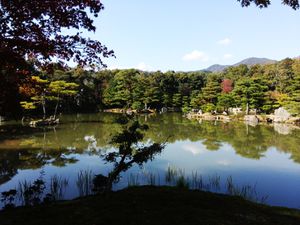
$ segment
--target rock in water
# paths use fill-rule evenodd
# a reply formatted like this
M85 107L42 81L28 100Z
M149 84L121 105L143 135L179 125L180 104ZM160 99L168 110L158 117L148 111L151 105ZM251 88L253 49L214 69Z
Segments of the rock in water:
M281 107L277 109L276 109L274 113L274 122L286 122L291 116L291 115L287 110L282 107Z
M259 120L256 115L247 115L244 117L244 121L248 124L254 126L256 126L259 122Z
M292 125L288 124L286 124L274 123L274 130L278 133L284 135L288 135L292 132L293 128Z

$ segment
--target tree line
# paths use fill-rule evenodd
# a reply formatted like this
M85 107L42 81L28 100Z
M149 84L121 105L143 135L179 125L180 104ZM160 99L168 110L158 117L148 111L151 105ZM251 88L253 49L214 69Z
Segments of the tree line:
M68 61L72 61L81 66L85 66L91 68L101 68L105 66L102 59L108 57L114 57L114 52L97 40L93 40L82 35L82 31L93 32L97 29L92 21L97 17L104 8L103 2L99 0L39 1L40 0L22 1L21 7L19 0L12 0L8 1L0 1L0 80L0 116L17 116L21 114L20 101L23 101L23 107L30 109L35 108L38 100L36 99L34 103L24 101L24 94L20 95L19 87L28 80L28 74L32 72L32 68L41 67L51 73L54 69L52 66L54 60L61 63ZM168 75L170 80L175 79L178 84L173 88L163 86L165 85L156 84L147 90L147 94L143 95L144 99L143 102L134 100L131 96L128 106L132 105L136 108L139 108L141 104L154 106L165 105L175 105L176 107L184 105L185 110L189 107L194 107L199 98L194 98L199 88L191 87L189 91L181 90L181 84L187 84L176 78L181 77L177 72L176 75ZM113 89L110 93L115 97L113 102L106 101L108 94L102 96L101 101L90 95L86 101L90 101L103 106L116 105L122 105L125 100L129 99L123 95L130 95L127 90L122 94L114 96ZM214 83L216 80L210 81L205 74L203 81L212 82L207 86L207 90L212 98L206 98L204 94L200 99L211 104L205 104L208 109L216 107L217 98L214 93L216 87ZM236 0L244 7L251 5L255 5L261 8L267 7L274 1L268 0ZM39 102L43 102L46 98L46 93L52 92L52 97L55 96L58 100L56 103L60 102L60 92L66 90L65 84L53 83L48 85L59 86L59 90L53 95L54 91L47 87L48 91L40 92L45 95ZM299 6L299 0L281 0L282 3L296 10ZM143 86L150 82L152 86L151 79L143 79L147 83L140 86L138 92L143 90ZM73 30L74 32L64 34L61 31L65 29ZM227 102L232 100L227 96L220 102ZM165 92L165 88L171 91L160 95L157 92ZM122 88L122 84L116 83L116 89ZM193 76L186 75L188 80L193 78ZM82 90L89 92L89 88L86 87ZM139 95L142 93L135 93L135 98ZM86 104L90 107L94 106L91 104ZM250 104L258 104L253 102Z
M245 110L254 109L261 113L271 113L276 109L283 106L295 115L300 113L300 60L288 58L272 64L251 66L243 65L227 68L223 72L215 73L202 71L186 72L177 72L173 71L163 72L159 71L151 72L146 72L134 69L110 70L93 71L84 69L80 67L74 68L65 68L58 65L53 66L54 70L51 74L41 70L34 71L35 75L27 78L20 86L21 103L25 113L29 110L33 113L41 112L46 103L52 112L59 107L60 110L72 112L77 111L97 111L103 109L119 108L141 110L150 108L159 110L165 107L186 112L195 109L205 112L217 111L221 113L232 107L239 107Z

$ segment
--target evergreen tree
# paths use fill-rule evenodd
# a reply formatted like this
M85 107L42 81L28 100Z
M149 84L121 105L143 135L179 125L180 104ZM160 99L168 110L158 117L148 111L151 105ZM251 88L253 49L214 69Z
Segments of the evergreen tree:
M134 84L136 84L137 80L138 71L132 69L130 70L122 70L116 73L109 89L106 94L106 98L110 98L105 100L107 101L107 102L115 106L120 107L124 107L128 108L132 106L133 100L133 96Z
M210 80L204 88L202 88L203 98L206 102L206 103L210 103L215 105L217 102L218 96L221 92L221 87L219 82L214 80Z
M289 88L288 89L289 100L285 103L287 109L293 114L300 114L300 72L293 80L293 82Z
M264 103L265 97L265 93L268 89L267 85L266 84L263 80L255 78L247 79L243 78L245 79L242 79L237 82L233 91L234 98L237 104L245 109L246 109L246 113L248 114L250 108L255 109L262 109L262 107Z
M182 95L179 93L177 93L173 95L172 103L173 107L180 108L182 104Z
M234 106L234 99L232 95L233 94L229 94L223 93L225 94L221 94L218 98L217 108L223 111L228 112L228 110L229 108Z

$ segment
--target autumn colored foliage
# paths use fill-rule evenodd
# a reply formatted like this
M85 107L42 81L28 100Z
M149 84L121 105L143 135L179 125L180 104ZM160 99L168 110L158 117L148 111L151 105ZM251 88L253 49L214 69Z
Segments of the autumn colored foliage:
M224 79L221 84L222 92L223 93L230 93L233 89L233 84L232 80L228 79Z
M60 63L72 60L82 66L93 66L93 68L99 68L105 66L102 61L102 57L108 57L114 55L113 51L109 50L97 40L93 40L89 38L82 37L81 32L83 30L94 32L96 28L93 24L92 16L97 17L100 11L104 9L103 4L98 0L46 0L42 1L38 0L0 0L0 104L0 115L9 114L17 110L15 107L19 104L18 97L19 85L27 80L32 68L45 68L51 70L51 63L54 57ZM68 28L69 32L63 32ZM23 89L25 92L30 90Z

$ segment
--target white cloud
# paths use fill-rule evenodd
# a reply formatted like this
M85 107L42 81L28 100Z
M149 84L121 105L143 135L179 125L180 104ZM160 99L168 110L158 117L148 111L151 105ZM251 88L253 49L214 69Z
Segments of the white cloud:
M199 60L197 61L207 62L209 59L208 55L207 55L203 52L196 50L195 50L191 52L186 54L187 55L184 55L182 59L185 61L195 61Z
M228 166L232 164L231 163L229 160L220 160L216 162L218 163L217 164L224 166Z
M202 154L206 152L204 149L199 148L199 147L192 144L185 144L187 145L183 145L182 148L186 151L192 153L194 155L198 155Z
M135 68L139 70L146 71L147 70L151 70L151 66L150 66L143 62L140 62L139 64L134 67Z
M107 69L112 70L119 69L120 67L116 65L109 65L108 64Z
M227 38L224 39L217 42L219 45L224 45L224 46L228 45L232 42L231 39Z
M227 60L228 59L229 59L233 58L233 55L231 54L226 54L222 57Z

